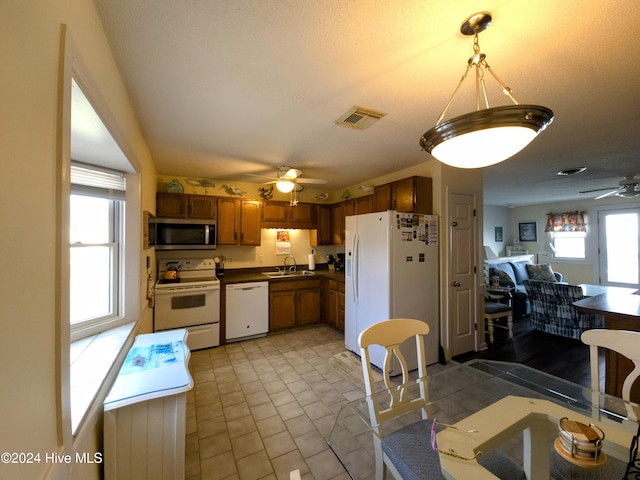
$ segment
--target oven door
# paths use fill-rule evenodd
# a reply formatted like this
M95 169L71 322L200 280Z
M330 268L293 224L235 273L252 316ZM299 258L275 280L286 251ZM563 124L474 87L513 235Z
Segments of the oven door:
M195 326L215 323L219 323L220 313L220 284L203 286L187 285L164 286L155 290L155 309L154 330L165 330Z

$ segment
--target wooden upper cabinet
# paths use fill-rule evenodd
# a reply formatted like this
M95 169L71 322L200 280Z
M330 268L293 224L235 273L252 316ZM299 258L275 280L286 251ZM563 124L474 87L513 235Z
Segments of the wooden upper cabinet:
M217 210L218 208L217 239L218 245L260 245L261 236L261 205L259 201L245 200L229 197L218 197Z
M270 222L277 222L286 223L288 218L288 212L289 202L273 201L265 201L263 205L262 216L262 221L264 225Z
M332 244L331 225L331 205L321 204L317 206L317 228L311 231L310 238L311 246L326 245Z
M240 213L239 200L231 197L217 197L217 211L218 215L217 228L217 245L235 245L239 243L238 235L240 224Z
M187 218L188 207L187 198L184 194L164 193L158 192L156 196L156 217L177 218Z
M343 216L345 217L355 215L355 201L352 199L348 200L346 200L342 202L343 208Z
M357 215L365 214L373 212L373 195L368 195L366 196L360 197L353 199L354 205L354 214Z
M298 228L311 229L317 228L317 205L309 203L299 203L295 206L291 206L289 202L277 201L265 201L262 210L262 228L289 228L294 229Z
M188 195L188 218L211 219L216 219L217 205L216 197L203 195Z
M343 203L338 203L331 206L331 243L335 245L339 245L343 244L344 240L344 223Z
M241 224L240 241L241 245L261 245L261 204L259 201L245 200L240 200L240 206L241 210L240 215L240 226Z
M373 206L375 212L380 212L385 211L391 209L391 184L383 184L375 187L373 197Z
M315 228L317 225L317 205L309 203L299 203L295 206L290 206L289 211L289 223L296 228Z
M158 192L156 196L156 216L167 218L184 218L213 219L217 219L217 197L211 196L201 195L181 194Z
M431 214L433 206L432 199L432 179L427 177L419 177L415 176L393 182L375 187L373 204L375 211L384 211L390 209L405 213L418 213Z

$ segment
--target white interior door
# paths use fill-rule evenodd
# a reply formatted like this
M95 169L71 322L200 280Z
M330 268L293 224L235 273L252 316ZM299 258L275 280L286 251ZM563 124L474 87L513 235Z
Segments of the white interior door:
M605 285L627 287L637 287L640 281L640 208L631 208L629 209L604 210L598 211L599 240L599 270L600 284Z
M448 286L449 328L451 351L451 356L462 354L474 350L475 342L476 299L475 274L476 233L475 210L475 195L468 194L450 193L448 197L448 219L450 231L450 240L448 256Z

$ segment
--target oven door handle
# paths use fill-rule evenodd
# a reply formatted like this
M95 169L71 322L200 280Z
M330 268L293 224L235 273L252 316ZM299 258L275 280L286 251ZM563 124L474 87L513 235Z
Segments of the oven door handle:
M211 291L220 290L220 285L208 285L206 286L177 286L156 288L155 291L156 295L161 294L192 293Z

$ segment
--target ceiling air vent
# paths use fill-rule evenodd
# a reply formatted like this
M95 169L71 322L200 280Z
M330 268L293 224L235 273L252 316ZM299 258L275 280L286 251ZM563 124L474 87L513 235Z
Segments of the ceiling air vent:
M336 124L353 129L363 130L369 127L387 114L358 106L354 106L339 118L336 120Z

